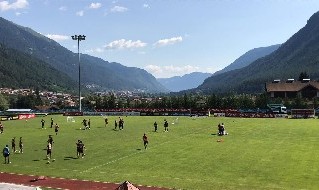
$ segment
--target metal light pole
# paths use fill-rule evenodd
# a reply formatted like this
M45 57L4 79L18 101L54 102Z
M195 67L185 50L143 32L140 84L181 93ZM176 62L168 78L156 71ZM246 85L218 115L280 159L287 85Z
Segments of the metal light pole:
M81 43L79 43L81 40L85 40L86 36L84 35L73 35L75 36L71 36L73 40L77 40L78 41L78 58L79 74L78 72L79 76L79 80L78 78L79 82L79 112L83 111L82 110L81 105L81 74L80 70L81 72L80 61L80 57L79 44Z

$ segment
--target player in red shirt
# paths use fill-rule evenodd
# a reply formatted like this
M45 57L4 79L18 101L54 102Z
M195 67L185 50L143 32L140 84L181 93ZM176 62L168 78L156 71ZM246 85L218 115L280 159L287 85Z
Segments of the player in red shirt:
M148 138L144 132L143 139L145 149L147 149L148 142Z

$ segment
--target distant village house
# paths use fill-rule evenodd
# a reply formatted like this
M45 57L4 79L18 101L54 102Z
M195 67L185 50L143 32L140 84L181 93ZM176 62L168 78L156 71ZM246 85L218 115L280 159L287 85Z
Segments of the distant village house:
M298 97L303 98L307 98L311 99L317 97L319 97L319 82L315 81L311 81L310 79L303 79L303 81L296 81L293 79L289 79L286 81L274 80L274 81L266 83L265 87L266 89L267 95L268 93L271 98L294 98Z

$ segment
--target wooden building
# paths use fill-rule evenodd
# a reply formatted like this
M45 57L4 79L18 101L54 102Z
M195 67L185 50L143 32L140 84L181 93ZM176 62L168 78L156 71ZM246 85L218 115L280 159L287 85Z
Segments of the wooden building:
M274 80L273 82L266 83L265 88L270 97L275 98L279 97L282 98L294 98L298 97L305 98L312 98L319 97L319 82L315 81L311 81L310 79L305 79L302 81L296 81L292 79L288 79L287 81Z

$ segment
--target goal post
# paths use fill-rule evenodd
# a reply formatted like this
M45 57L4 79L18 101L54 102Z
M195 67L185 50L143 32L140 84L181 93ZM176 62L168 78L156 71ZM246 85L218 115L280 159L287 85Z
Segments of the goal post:
M71 116L67 116L67 122L75 122L74 118Z

